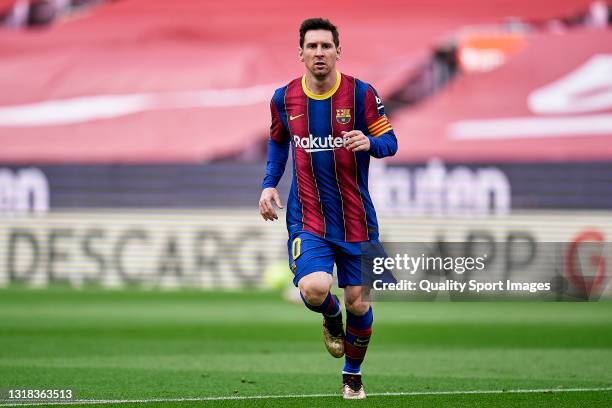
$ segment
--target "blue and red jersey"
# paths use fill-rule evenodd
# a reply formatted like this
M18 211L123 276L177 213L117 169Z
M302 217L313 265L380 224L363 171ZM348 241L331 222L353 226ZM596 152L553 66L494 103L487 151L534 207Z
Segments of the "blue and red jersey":
M285 86L276 90L271 102L271 123L266 174L262 187L276 187L283 174L288 157L290 144L293 163L293 179L287 203L287 226L290 235L298 231L308 231L327 239L346 242L362 242L378 238L378 225L375 211L368 189L368 172L370 156L378 158L394 155L397 150L397 141L392 128L384 112L384 107L376 92L370 85L350 76L338 73L335 86L325 94L316 95L307 88L305 77L295 79ZM360 130L370 139L371 146L369 151L351 152L343 146L343 131L350 131L355 129Z

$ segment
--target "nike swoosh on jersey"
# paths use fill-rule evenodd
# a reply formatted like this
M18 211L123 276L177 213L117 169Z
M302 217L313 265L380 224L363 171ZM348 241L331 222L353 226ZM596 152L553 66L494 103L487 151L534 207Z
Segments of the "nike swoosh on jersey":
M290 115L289 119L292 120L296 119L302 116L304 116L304 114L300 114L298 115L294 115L296 116Z

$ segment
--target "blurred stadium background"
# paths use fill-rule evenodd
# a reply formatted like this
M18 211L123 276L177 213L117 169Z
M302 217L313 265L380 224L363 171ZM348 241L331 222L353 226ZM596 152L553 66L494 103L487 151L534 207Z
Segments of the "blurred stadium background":
M458 0L351 2L312 1L305 5L270 0L225 2L141 0L0 0L0 296L1 338L0 386L80 385L82 398L124 398L327 393L338 389L333 363L324 359L314 316L268 292L279 278L288 282L285 222L266 223L258 216L257 205L265 163L270 99L274 89L300 74L297 27L304 18L321 15L338 24L344 52L339 69L374 84L383 99L401 147L395 157L372 164L370 184L385 241L463 241L475 236L501 242L523 239L535 242L608 242L612 228L612 4L600 1ZM608 387L608 391L588 392L591 406L611 400L612 316L608 300L596 304L532 305L385 304L381 307L379 341L371 350L373 392L400 391ZM608 259L577 275L567 264L555 277L558 286L610 297ZM459 398L464 407L504 403L510 406L580 404L579 398L551 396ZM277 375L317 372L295 366L318 360L327 372L306 390ZM175 374L197 370L200 382L182 383ZM454 404L434 396L420 396L422 405ZM426 376L392 364L399 361L425 369ZM240 351L256 355L243 364L229 357ZM525 374L524 365L539 357L542 365ZM235 339L253 332L259 346ZM296 357L289 352L296 341L305 352ZM280 188L284 200L291 177L285 176ZM204 353L213 366L195 364ZM452 348L473 354L462 360ZM160 376L136 380L154 369ZM388 382L385 369L402 380ZM264 378L255 385L246 372ZM390 349L404 357L393 360Z

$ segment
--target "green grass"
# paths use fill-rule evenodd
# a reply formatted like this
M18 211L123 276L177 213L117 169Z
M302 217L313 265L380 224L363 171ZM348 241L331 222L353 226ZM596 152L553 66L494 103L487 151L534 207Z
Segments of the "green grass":
M283 301L277 293L236 293L81 290L60 289L34 290L11 288L0 290L0 388L73 388L78 399L132 399L339 393L341 361L328 356L321 342L320 317L302 307ZM366 389L370 393L612 387L612 302L585 303L376 303L374 333L363 370ZM554 406L559 407L610 407L612 391L558 393L373 396L364 401L345 402L338 397L121 404L120 407L166 406L177 407L208 406L386 406L476 407L485 406L520 407Z

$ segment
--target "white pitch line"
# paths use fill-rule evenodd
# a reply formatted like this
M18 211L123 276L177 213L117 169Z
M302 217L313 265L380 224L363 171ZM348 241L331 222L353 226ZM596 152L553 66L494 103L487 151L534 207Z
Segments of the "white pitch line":
M0 407L25 406L58 405L97 404L116 404L139 403L184 402L189 402L239 400L284 399L309 398L334 397L339 397L339 393L333 394L306 394L272 395L234 396L199 397L177 398L128 399L118 400L72 400L60 402L37 402L15 403L0 403ZM440 395L460 395L483 394L506 394L529 393L553 393L576 392L591 392L612 391L612 387L605 387L601 388L570 388L540 389L520 389L498 390L465 390L443 391L388 392L378 393L368 393L367 396L409 396Z

